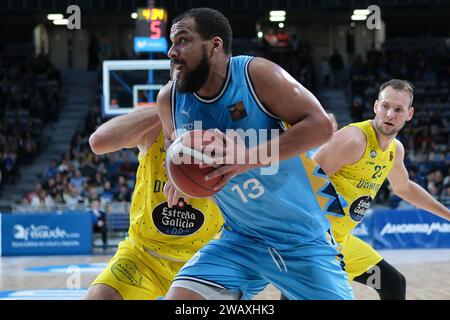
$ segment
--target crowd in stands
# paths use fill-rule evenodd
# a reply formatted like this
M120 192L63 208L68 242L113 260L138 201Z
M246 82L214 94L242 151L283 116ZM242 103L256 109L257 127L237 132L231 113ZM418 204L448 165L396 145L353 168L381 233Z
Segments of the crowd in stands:
M50 208L62 208L73 210L89 207L95 201L99 201L102 207L112 203L130 203L135 180L135 173L138 164L136 150L129 149L101 156L96 155L92 152L88 142L89 135L103 122L98 105L94 106L86 118L84 130L75 132L71 141L70 150L59 159L52 159L48 169L42 175L34 190L24 195L22 199L22 204L31 205L32 209L42 210Z
M304 86L314 93L316 93L317 85L315 69L312 57L312 49L308 42L303 40L299 35L293 34L289 36L283 29L280 29L274 38L270 33L266 35L263 41L263 56L268 59L275 62L286 70Z
M289 35L284 29L280 29L276 32L271 29L260 39L254 39L250 40L237 38L233 39L233 55L249 55L263 57L276 63L286 70L308 89L316 94L317 84L315 69L312 57L312 49L308 42L302 39L300 35L294 34Z
M444 43L438 42L418 46L404 47L397 45L393 45L382 50L371 49L365 58L358 56L354 58L348 69L349 89L351 96L351 111L354 122L372 117L373 103L377 97L379 84L392 78L407 79L414 85L414 117L399 134L398 139L405 145L405 164L412 179L430 192L433 196L450 206L450 47ZM391 193L386 192L386 187L382 193L388 196L392 207L409 205Z
M42 127L48 123L56 122L58 117L58 107L60 103L60 73L45 57L33 58L26 58L14 56L8 56L0 51L0 192L7 184L15 184L20 175L19 167L32 161L45 148L45 143L42 138Z

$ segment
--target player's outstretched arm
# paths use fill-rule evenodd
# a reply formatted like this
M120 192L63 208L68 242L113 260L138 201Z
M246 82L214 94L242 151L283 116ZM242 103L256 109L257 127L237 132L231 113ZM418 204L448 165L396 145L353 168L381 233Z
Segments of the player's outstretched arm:
M424 189L416 183L410 180L408 172L404 164L404 146L396 139L397 147L395 161L394 165L388 176L388 179L395 194L417 207L433 213L445 219L450 220L450 213L449 209L435 199Z
M165 137L165 149L167 149L172 141L174 136L174 130L172 122L172 118L170 101L171 83L169 83L161 89L157 97L158 113L161 122ZM182 195L180 191L176 189L169 179L164 188L164 193L167 198L168 206L170 209L178 202L181 195Z
M329 177L330 177L344 166L353 164L359 161L364 154L367 142L366 138L362 130L356 127L346 127L337 131L329 141L320 147L313 157L313 158L320 166Z
M330 119L315 96L308 90L295 80L291 75L276 64L262 58L255 58L250 62L249 69L249 74L255 89L257 96L264 107L271 113L283 121L287 122L291 127L279 137L279 161L292 157L321 145L330 139L333 133L332 123Z
M89 138L89 143L93 152L97 154L103 154L116 151L125 148L131 148L138 147L141 152L145 152L155 141L161 129L157 108L150 107L150 108L137 109L127 114L116 117L102 124Z
M171 137L173 136L174 130L172 122L172 116L170 98L171 90L172 86L172 82L167 83L159 92L157 98L157 105L159 106L157 112L162 125L162 129L163 129L166 140L166 146L170 140L171 142Z

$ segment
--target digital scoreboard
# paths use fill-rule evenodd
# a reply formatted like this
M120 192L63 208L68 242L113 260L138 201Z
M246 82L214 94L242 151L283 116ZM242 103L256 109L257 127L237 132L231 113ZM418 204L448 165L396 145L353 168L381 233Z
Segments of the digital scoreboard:
M136 21L134 44L134 48L135 52L167 52L166 26L167 24L167 13L165 9L161 8L140 8L137 12L138 15Z

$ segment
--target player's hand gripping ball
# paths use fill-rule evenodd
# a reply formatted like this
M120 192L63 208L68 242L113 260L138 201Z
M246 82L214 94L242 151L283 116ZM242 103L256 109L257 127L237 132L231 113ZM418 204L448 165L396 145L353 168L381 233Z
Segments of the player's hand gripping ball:
M226 144L222 136L218 135L214 130L195 130L189 131L178 137L170 146L166 154L166 168L168 177L175 187L177 189L188 196L194 198L202 198L211 196L221 190L214 190L213 187L221 180L223 176L217 177L207 181L203 177L221 166L217 161L223 158L225 150Z

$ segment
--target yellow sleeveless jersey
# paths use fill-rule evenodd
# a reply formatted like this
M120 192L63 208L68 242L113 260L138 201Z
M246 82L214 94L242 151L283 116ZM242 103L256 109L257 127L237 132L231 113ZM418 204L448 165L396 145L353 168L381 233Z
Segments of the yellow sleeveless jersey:
M156 141L144 155L139 154L139 165L136 176L136 182L130 210L130 221L129 236L133 242L151 254L173 261L182 262L189 260L194 254L220 231L223 221L219 208L210 199L190 199L188 203L182 202L170 209L167 205L167 200L163 192L163 188L168 179L162 164L165 159L164 144L164 136L162 130Z
M354 229L364 216L389 172L393 166L396 152L396 143L394 138L384 152L379 146L375 131L371 124L371 120L360 122L347 125L360 128L364 133L366 137L366 148L363 156L357 163L343 167L330 178L337 192L347 201L348 205L344 210L346 217L341 217L327 216L332 225L333 234L338 242L339 242Z

